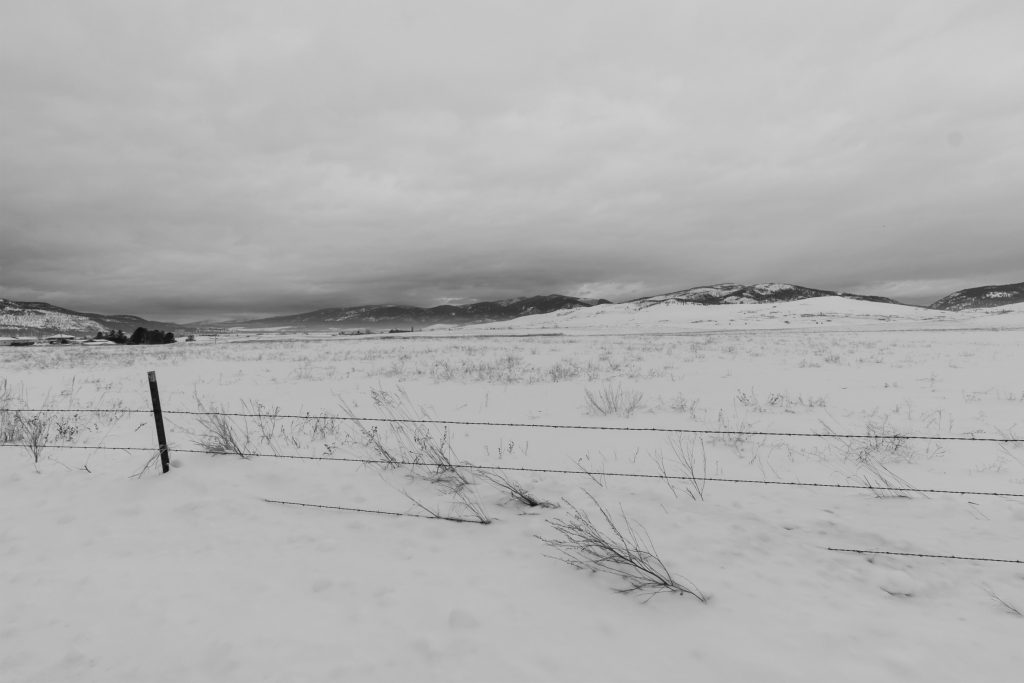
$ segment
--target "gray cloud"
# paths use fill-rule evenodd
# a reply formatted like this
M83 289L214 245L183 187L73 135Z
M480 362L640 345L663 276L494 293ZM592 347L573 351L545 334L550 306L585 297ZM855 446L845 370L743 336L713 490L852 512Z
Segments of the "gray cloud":
M1020 3L935 0L897 3L537 2L173 2L56 1L2 6L0 18L0 297L47 300L70 307L179 317L274 313L323 306L387 301L429 304L554 291L623 298L718 281L785 280L925 301L965 286L1024 279L1019 219L1024 205L1023 53L1015 28L1024 24Z

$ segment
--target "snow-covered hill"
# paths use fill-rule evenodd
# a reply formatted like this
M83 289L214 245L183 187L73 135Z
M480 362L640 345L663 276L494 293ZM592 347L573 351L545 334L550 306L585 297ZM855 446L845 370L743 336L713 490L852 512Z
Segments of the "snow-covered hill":
M830 296L766 304L701 305L669 299L654 302L647 300L529 316L506 322L476 326L472 329L548 330L553 329L632 332L657 331L704 331L736 329L775 329L912 328L916 329L978 327L1024 329L1024 304L959 312L932 309Z
M783 283L765 283L750 285L730 283L700 286L654 296L637 299L630 303L652 304L670 301L703 305L772 303L805 299L835 296L860 300L894 304L899 302L887 298L830 291Z
M97 332L105 331L107 327L80 313L42 303L17 302L0 298L0 333L31 334L42 335L59 333L72 334L79 336L94 336Z
M129 334L139 327L179 332L182 326L171 323L152 321L133 315L108 315L75 311L43 302L22 302L0 298L0 334L35 336L54 334L70 334L76 336L94 336L98 331L119 330Z
M1024 302L1024 282L1006 285L993 285L966 289L955 292L933 303L930 308L941 310L959 310L997 307Z

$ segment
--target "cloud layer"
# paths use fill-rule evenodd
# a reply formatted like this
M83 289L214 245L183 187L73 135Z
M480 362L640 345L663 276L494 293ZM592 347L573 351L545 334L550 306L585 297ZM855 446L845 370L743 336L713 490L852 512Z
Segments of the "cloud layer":
M1024 4L930 0L842 2L572 2L441 0L430 2L134 2L55 0L0 5L0 296L168 317L264 314L354 303L395 302L423 304L552 292L624 298L712 282L779 280L929 301L963 286L1024 280L1020 216L1024 214L1024 51L1018 47Z

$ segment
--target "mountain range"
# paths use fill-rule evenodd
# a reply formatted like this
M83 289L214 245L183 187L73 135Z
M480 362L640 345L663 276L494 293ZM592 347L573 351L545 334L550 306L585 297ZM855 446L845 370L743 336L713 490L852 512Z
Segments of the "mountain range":
M587 299L555 294L458 305L444 305L427 308L401 305L371 305L321 309L304 313L243 321L209 322L183 324L148 320L132 315L108 315L78 312L41 302L22 302L0 299L0 335L21 334L45 335L61 333L92 337L98 332L114 329L130 333L139 327L183 333L194 331L277 329L370 329L374 330L425 327L433 325L461 325L509 320L528 315L595 306L612 302L604 299ZM845 293L780 283L766 283L751 285L725 283L698 287L636 299L629 302L641 307L670 303L693 305L720 305L782 302L829 296L900 305L898 301L883 297ZM937 300L928 308L951 311L997 306L1024 302L1024 283L978 287L959 291Z
M444 305L426 308L402 305L371 305L340 308L328 308L300 314L267 318L231 323L231 327L247 329L272 327L341 328L422 327L439 324L461 325L474 323L502 321L529 315L611 303L604 299L586 299L554 294L461 305Z

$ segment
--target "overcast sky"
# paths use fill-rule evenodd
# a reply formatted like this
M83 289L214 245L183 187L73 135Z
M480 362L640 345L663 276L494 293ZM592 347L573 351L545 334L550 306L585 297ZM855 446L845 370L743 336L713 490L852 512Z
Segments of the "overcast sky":
M928 302L962 287L1024 281L1024 3L1019 0L570 1L548 0L182 1L0 0L0 296L86 310L176 320L284 313L363 303L439 304L554 292L619 300L709 283L778 281Z

